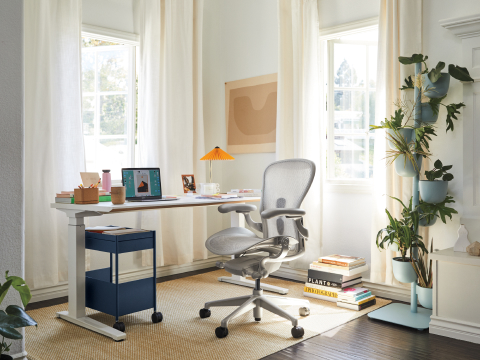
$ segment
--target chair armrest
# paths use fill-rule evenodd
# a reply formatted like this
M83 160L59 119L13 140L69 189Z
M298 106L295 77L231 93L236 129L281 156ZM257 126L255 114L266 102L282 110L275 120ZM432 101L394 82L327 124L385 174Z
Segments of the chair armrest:
M263 232L263 228L262 223L258 223L254 221L250 216L249 212L254 211L258 208L254 205L244 204L223 204L218 207L218 211L221 213L226 213L234 211L238 213L243 213L245 217L247 224L252 228L260 232Z
M254 205L244 204L223 204L218 207L218 211L221 213L228 213L234 211L238 213L247 213L253 211L254 211L258 208Z
M274 209L270 209L264 210L261 214L262 219L270 219L274 217L281 216L285 216L295 218L304 216L306 213L306 211L302 209L290 208L276 208Z

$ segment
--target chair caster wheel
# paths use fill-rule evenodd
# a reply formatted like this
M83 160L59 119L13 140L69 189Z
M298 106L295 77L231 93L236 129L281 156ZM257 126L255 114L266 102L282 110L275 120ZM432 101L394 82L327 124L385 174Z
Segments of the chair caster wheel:
M161 312L154 312L151 317L153 323L157 323L162 322L163 318L163 316Z
M310 315L310 308L306 307L301 307L299 310L299 315L302 316L306 316Z
M303 337L304 333L304 329L303 328L299 326L296 326L292 328L291 333L294 339L295 338L299 338Z
M228 329L223 327L218 327L215 329L215 333L217 337L218 338L225 338L228 334Z
M125 326L123 322L116 322L113 326L113 328L119 331L124 332L125 332Z
M255 318L255 321L259 322L260 320L261 322L261 318Z
M211 312L210 309L209 309L204 308L199 311L199 313L201 318L207 318L211 316Z

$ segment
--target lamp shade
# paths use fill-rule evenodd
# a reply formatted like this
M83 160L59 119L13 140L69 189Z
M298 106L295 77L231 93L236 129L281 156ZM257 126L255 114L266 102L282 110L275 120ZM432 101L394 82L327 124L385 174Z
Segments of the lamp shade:
M230 155L217 146L203 157L199 160L234 160L234 158Z

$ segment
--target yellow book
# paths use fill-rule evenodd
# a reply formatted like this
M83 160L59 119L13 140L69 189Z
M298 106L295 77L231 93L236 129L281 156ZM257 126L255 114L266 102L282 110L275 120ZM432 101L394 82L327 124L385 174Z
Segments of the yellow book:
M304 288L304 292L312 293L314 294L331 297L333 298L337 298L338 296L337 292L331 291L322 290L318 289L312 288L305 286Z

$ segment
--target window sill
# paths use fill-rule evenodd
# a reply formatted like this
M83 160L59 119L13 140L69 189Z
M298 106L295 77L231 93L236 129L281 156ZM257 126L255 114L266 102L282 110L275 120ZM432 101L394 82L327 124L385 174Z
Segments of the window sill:
M357 182L359 183L351 182L348 183L342 182L327 181L324 185L325 192L330 193L345 193L368 194L372 194L372 182Z

